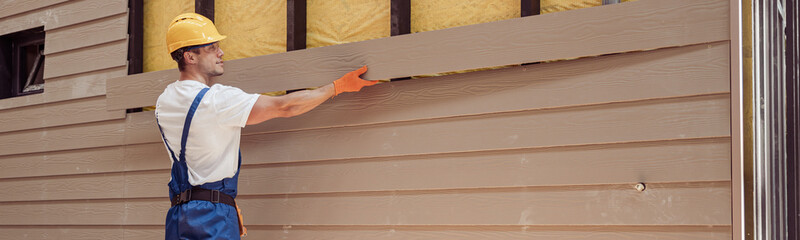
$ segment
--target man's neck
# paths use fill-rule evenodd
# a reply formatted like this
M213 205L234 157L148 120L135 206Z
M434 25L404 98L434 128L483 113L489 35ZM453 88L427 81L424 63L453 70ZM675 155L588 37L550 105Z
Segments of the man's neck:
M210 87L213 83L211 77L207 76L207 75L192 71L181 71L179 80L181 81L186 80L191 80L200 82Z

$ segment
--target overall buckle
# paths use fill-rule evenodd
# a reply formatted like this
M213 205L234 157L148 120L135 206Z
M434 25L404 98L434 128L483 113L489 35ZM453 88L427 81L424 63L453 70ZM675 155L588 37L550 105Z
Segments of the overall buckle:
M180 194L180 195L177 202L178 205L181 204L189 202L191 200L192 190L193 189L188 189Z
M218 190L211 190L211 200L209 200L213 203L219 203L220 201L220 191Z

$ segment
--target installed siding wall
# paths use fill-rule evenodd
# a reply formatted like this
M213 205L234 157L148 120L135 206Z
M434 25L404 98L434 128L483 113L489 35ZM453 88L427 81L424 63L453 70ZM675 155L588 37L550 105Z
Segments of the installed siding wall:
M322 85L363 64L371 66L366 78L383 79L478 68L583 57L575 59L379 84L356 94L344 94L297 118L273 120L243 129L243 160L239 202L252 239L706 239L731 239L731 202L730 63L727 0L640 1L327 47L228 61L225 75L218 80L257 93ZM132 113L112 120L90 121L87 114L64 114L33 107L21 112L33 116L60 116L71 125L45 121L46 128L18 126L0 136L0 189L14 194L0 195L0 239L162 239L170 165L151 112ZM178 75L173 69L111 79L107 81L108 97L105 108L112 113L153 104L158 93ZM633 188L640 181L648 187L642 193ZM51 74L69 74L77 70L63 69ZM95 54L90 50L73 58ZM114 41L96 48L114 46ZM84 103L105 98L101 95Z
M123 161L125 110L106 110L105 84L107 79L127 75L127 0L34 1L18 0L0 0L0 35L43 26L45 30L44 93L0 100L0 191L9 192L0 197L0 239L122 239L122 228L118 225L124 214L124 208L107 208L124 203Z

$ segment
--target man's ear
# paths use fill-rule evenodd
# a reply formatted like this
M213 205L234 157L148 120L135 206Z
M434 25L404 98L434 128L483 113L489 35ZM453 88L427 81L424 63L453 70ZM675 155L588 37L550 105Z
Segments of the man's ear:
M197 61L196 55L190 51L186 51L182 54L184 54L184 59L185 63L190 64L195 64Z

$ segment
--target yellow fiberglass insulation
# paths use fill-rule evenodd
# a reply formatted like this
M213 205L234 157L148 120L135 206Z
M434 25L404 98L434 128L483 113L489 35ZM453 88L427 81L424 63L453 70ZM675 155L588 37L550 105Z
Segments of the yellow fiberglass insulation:
M516 0L419 0L415 1L411 1L411 33L436 30L467 25L490 22L520 17L520 1Z
M148 72L168 69L177 68L177 63L170 57L166 44L166 32L170 22L173 18L182 13L190 12L194 12L194 0L143 0L143 19L144 23L143 30L143 71Z
M390 37L390 0L307 0L307 48L319 47L351 42L355 42L386 37Z
M235 1L215 1L215 24L220 34L228 36L220 42L220 46L224 52L223 60L230 60L284 52L286 51L286 23L287 11L286 1L240 0Z

